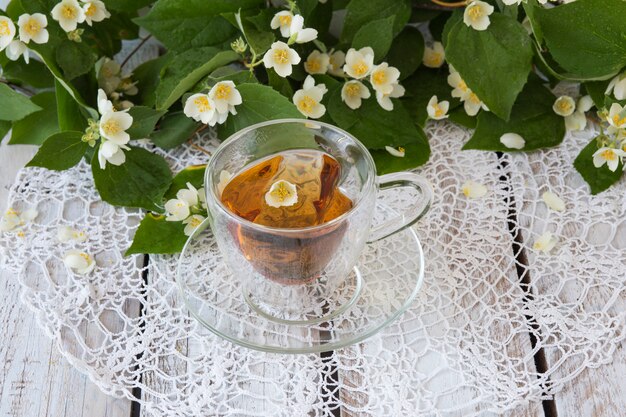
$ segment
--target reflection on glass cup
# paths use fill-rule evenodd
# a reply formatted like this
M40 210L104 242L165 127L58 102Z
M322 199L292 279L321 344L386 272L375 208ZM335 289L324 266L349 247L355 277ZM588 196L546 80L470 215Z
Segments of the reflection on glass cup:
M350 275L365 244L382 239L413 224L428 210L432 194L429 183L415 174L406 172L389 174L377 177L375 164L367 149L355 138L345 131L325 123L294 119L270 121L251 126L234 134L217 149L208 164L205 177L206 200L212 232L234 277L240 282L246 298L254 310L277 320L308 320L328 314L324 307ZM300 149L322 151L334 158L341 165L341 174L336 187L352 201L352 208L330 221L317 225L298 228L275 228L254 223L232 213L220 200L220 173L225 170L236 175L251 164L278 153ZM408 205L405 212L381 224L372 226L378 189L413 186L421 196Z

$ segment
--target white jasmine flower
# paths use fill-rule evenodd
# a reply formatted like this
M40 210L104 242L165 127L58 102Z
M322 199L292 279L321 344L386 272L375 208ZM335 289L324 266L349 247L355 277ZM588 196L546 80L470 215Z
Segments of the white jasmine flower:
M94 259L89 255L87 253L76 250L70 250L66 252L64 258L64 262L67 267L71 269L77 273L82 275L86 274L90 272L94 269L96 265Z
M233 81L221 81L214 85L209 92L209 98L213 101L216 111L221 114L228 113L236 114L235 106L242 104L242 98L240 92L237 90Z
M388 111L392 111L394 107L393 103L390 98L398 98L403 96L405 92L405 88L399 84L394 84L393 89L390 94L384 94L379 91L376 92L376 97L377 101L382 108Z
M199 201L199 191L191 183L187 182L187 188L179 190L176 195L177 199L186 202L188 206L192 207L193 206L197 206Z
M626 156L626 154L623 150L605 147L602 147L596 151L593 155L593 163L596 168L600 168L606 163L609 169L614 172L616 171L619 164L620 158Z
M444 48L441 42L434 42L432 46L426 46L424 50L423 61L424 66L431 68L438 68L442 66L445 61L445 53Z
M47 43L49 39L49 34L46 28L48 23L46 16L40 13L36 13L34 14L24 14L19 17L18 22L20 39L23 43L28 44L32 40L34 43L41 44Z
M345 63L345 59L346 55L343 51L335 51L330 54L329 59L328 73L335 76L340 77L345 76L345 72L342 69Z
M533 249L539 251L546 253L550 252L555 246L557 242L557 239L553 237L552 232L546 231L535 241L533 245Z
M111 15L106 8L105 4L99 0L88 0L83 4L83 8L85 16L85 22L91 27L93 22L100 22L110 17Z
M594 108L594 104L593 100L590 95L586 95L581 97L580 97L577 103L576 107L576 111L581 112L583 113L589 111L593 106Z
M166 217L166 221L181 221L186 219L190 214L190 208L188 204L184 201L176 199L171 199L166 202L164 207L167 213Z
M345 63L343 67L344 72L348 74L351 77L357 79L361 79L367 76L372 70L374 58L374 53L372 47L364 47L357 51L353 48L350 48L345 58Z
M191 96L186 100L184 108L184 114L189 117L197 121L213 126L218 122L218 115L215 102L206 94L199 93Z
M130 148L124 144L118 144L114 142L103 139L99 147L98 152L98 159L100 167L103 171L106 167L106 163L108 162L116 166L122 165L125 161L125 155L123 150L130 150Z
M130 140L130 135L125 131L132 126L133 121L133 117L125 111L114 112L114 111L105 112L100 119L99 128L100 136L118 145L126 145Z
M12 209L8 209L5 214L0 220L0 232L7 232L12 230L19 226L22 220L20 218L19 214L16 210Z
M470 91L470 93L463 102L464 104L464 109L466 113L470 116L475 116L481 108L487 111L489 110L487 106L480 100L476 94Z
M617 129L621 129L626 128L626 107L623 107L617 103L613 103L610 108L607 120L610 125L611 126Z
M4 50L13 40L16 34L16 29L14 24L11 19L5 16L0 16L0 51Z
M352 80L346 82L343 86L341 92L341 97L348 107L354 110L359 108L362 103L362 99L368 99L371 95L369 89L361 82L356 80Z
M375 90L384 94L390 94L394 87L394 85L398 83L400 72L397 68L390 66L384 62L372 68L370 76L370 82Z
M265 54L263 58L263 62L266 68L273 68L279 76L284 77L291 75L292 71L292 65L297 65L301 59L295 50L291 49L288 45L280 41L278 41L273 43L270 49Z
M398 157L404 157L405 155L405 149L402 147L395 148L390 146L385 146L385 150L390 154L393 156Z
M434 120L440 120L448 118L449 102L445 101L439 102L436 95L432 96L428 103L427 108L427 112L429 117Z
M293 102L302 114L308 117L317 119L323 116L326 110L325 106L321 102L322 99L327 90L324 84L315 85L315 81L312 76L307 76L303 85L303 88L295 92L293 98Z
M61 242L67 242L73 240L80 242L84 242L87 238L87 236L84 232L76 230L68 226L60 226L57 230L57 239Z
M542 193L542 199L550 209L561 212L565 210L565 205L564 201L555 194L549 191Z
M78 2L77 0L62 0L61 2L55 5L51 12L51 15L54 20L58 21L62 29L66 32L70 32L76 30L78 23L81 23L85 21L85 12Z
M290 30L290 44L292 39L293 41L300 44L309 42L317 38L318 33L316 29L310 28L304 28L304 18L300 15L296 15L292 18L289 32Z
M206 200L206 196L205 189L206 188L202 187L197 190L197 196L200 207L201 207L206 210L207 209Z
M522 0L502 0L505 5L517 5L521 4Z
M504 133L500 138L500 142L506 147L512 149L523 149L525 145L525 141L521 135L514 133Z
M233 176L230 172L226 170L222 170L220 173L219 181L217 185L217 189L220 197L229 181L231 180Z
M101 115L103 115L107 113L114 112L115 110L112 103L108 98L104 90L100 89L99 88L98 93L97 100L98 110Z
M466 25L478 31L483 31L487 29L490 24L489 16L494 12L494 7L487 3L479 0L474 0L465 8L463 20Z
M204 216L199 215L195 214L197 215L192 215L181 222L186 225L184 229L185 236L186 235L190 237L193 233L201 223L205 220Z
M107 94L112 94L119 86L122 80L121 77L121 67L119 63L114 60L110 59L106 57L100 68L98 75L98 83L100 87L104 89Z
M298 201L296 185L284 180L279 180L273 184L265 195L265 201L270 207L292 206Z
M304 64L305 71L309 74L325 74L329 68L330 59L329 55L321 52L317 50L312 51Z
M452 97L458 98L462 101L467 99L471 93L471 91L463 80L458 72L452 71L447 78L447 81L450 86L453 87L451 94Z
M466 197L471 199L480 198L487 194L487 188L483 185L479 183L469 180L464 183L462 187L462 191L465 196Z
M606 89L605 94L608 95L613 91L614 97L618 100L626 100L626 72L625 72L613 78Z
M561 96L556 99L553 105L553 111L557 114L564 117L571 115L575 110L576 104L573 98L565 95L566 96Z
M575 112L568 116L564 118L566 130L571 131L579 131L585 129L587 124L587 120L584 113L577 110Z
M276 29L280 28L281 35L286 38L289 38L291 34L290 29L293 18L294 17L292 13L288 11L282 11L275 14L270 23L271 29Z
M29 50L25 44L19 40L13 40L7 47L5 51L7 58L13 61L17 61L20 57L20 56L24 56L24 60L28 65L30 55Z

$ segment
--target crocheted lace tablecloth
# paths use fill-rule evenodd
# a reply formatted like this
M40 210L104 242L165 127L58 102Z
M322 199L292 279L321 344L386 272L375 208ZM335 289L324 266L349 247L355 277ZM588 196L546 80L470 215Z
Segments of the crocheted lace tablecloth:
M487 411L501 413L528 402L547 398L584 369L608 363L624 337L626 265L626 182L593 197L571 165L576 154L593 136L592 130L568 135L561 147L540 152L499 156L492 152L459 151L471 133L447 123L434 123L427 130L432 149L431 160L417 171L432 182L436 197L429 214L414 227L424 246L426 269L425 282L415 302L395 323L365 342L327 354L287 355L263 353L238 347L202 329L181 305L174 282L176 256L123 256L142 217L140 211L113 207L99 201L86 163L61 173L31 167L21 170L11 191L9 206L19 210L36 207L40 215L20 233L0 233L0 267L13 271L23 288L22 299L36 315L41 326L68 360L108 394L133 399L138 387L145 416L236 415L267 416L327 416L340 407L347 415L382 416L468 416ZM95 256L97 267L90 275L74 275L63 266L62 257L68 249L81 249ZM185 145L164 154L175 172L190 164L206 163L206 155ZM548 229L559 241L549 255L532 250L533 241ZM87 241L59 243L56 229L64 224L87 233ZM466 199L460 189L467 179L487 185L488 193L481 199ZM565 200L565 212L548 211L540 196L549 189ZM534 355L542 349L549 365L543 373L535 369ZM195 142L210 149L220 143L211 134ZM387 194L391 204L402 204L402 193Z

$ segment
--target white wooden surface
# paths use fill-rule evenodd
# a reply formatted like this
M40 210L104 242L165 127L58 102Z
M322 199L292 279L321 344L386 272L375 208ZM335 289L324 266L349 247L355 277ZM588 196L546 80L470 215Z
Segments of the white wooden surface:
M104 394L84 375L80 373L60 355L50 339L39 329L34 316L19 300L20 290L18 282L7 271L0 271L0 375L0 417L130 417L131 401L115 399ZM18 169L24 166L37 150L34 146L17 145L11 146L4 144L0 146L0 213L6 210L8 190L14 179Z
M32 314L19 301L19 285L10 274L0 271L0 367L0 417L131 417L131 401L111 398L101 393L98 388L69 364L58 353L56 348L39 328ZM625 415L626 405L626 342L616 353L612 364L595 369L588 369L567 385L563 391L556 395L553 405L557 412L545 414L541 404L533 403L515 410L510 416L521 417L559 416L604 417L621 417ZM34 154L36 148L29 146L14 146L0 145L0 211L5 211L9 186L13 183L16 173ZM516 347L521 351L531 348L528 342ZM341 375L346 379L351 379L352 375ZM346 394L341 393L342 400L346 400Z

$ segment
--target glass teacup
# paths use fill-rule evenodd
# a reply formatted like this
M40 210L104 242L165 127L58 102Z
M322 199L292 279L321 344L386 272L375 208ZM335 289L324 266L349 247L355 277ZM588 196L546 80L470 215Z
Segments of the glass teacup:
M358 270L354 268L366 243L380 240L413 224L428 210L433 193L428 182L416 174L405 172L377 176L374 161L365 146L347 132L323 122L293 119L284 119L260 123L241 130L222 143L212 156L206 169L205 182L206 199L212 231L225 260L233 275L241 284L243 295L251 308L260 314L277 321L310 322L322 321L347 309L356 300L361 284ZM328 222L302 228L279 228L257 224L236 215L222 203L220 193L224 190L223 171L236 175L251 164L275 154L299 149L322 151L337 160L341 167L341 175L336 186L353 201L352 208ZM372 225L378 190L397 187L411 187L419 192L419 197L407 204L406 211L378 225ZM353 293L348 302L334 302L340 292L344 295L348 286Z

